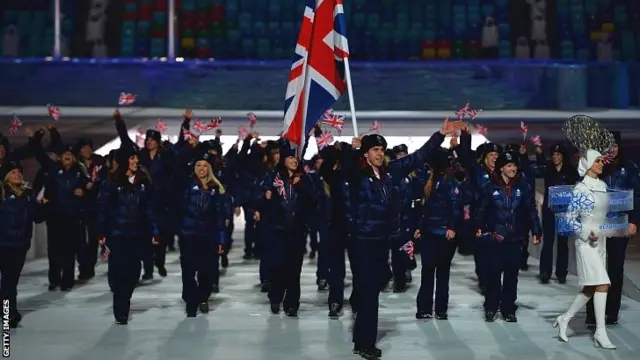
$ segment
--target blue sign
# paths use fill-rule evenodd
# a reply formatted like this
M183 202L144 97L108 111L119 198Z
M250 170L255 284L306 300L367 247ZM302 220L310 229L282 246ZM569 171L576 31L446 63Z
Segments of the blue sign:
M574 185L563 185L559 186L549 186L548 203L549 208L556 213L571 212L592 212L594 209L595 202L592 194L587 194L580 192L573 192ZM607 190L607 194L609 205L608 212L621 212L633 210L634 202L633 190L616 189L612 188Z
M617 214L617 216L611 216L603 218L599 224L593 225L594 227L593 232L599 237L625 237L628 233L628 214ZM556 229L557 235L566 236L579 236L582 230L582 224L581 219L574 214L568 213L560 213L555 215L556 225Z

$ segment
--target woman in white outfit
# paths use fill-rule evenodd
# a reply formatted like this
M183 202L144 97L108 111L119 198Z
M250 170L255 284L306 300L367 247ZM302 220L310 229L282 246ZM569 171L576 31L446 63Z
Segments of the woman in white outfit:
M578 170L579 174L585 178L573 188L573 196L590 202L589 209L577 209L574 221L580 222L579 232L575 241L578 282L582 289L576 297L568 310L557 318L553 325L559 328L559 337L563 342L568 342L567 331L569 322L581 308L583 308L593 296L596 321L596 330L593 337L595 346L610 350L616 348L608 338L605 325L605 315L608 290L610 283L606 267L606 238L599 234L600 225L604 223L609 206L606 184L598 178L603 173L603 157L598 151L589 150L580 158Z

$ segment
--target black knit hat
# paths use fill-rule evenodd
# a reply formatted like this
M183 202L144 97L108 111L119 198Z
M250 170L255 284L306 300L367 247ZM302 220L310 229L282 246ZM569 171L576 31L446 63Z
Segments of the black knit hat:
M510 163L517 165L515 166L519 166L519 158L516 153L512 152L504 152L499 155L496 161L495 169L500 169Z
M3 164L0 168L0 181L3 181L6 176L12 171L16 169L18 169L22 173L23 169L20 163L14 161L10 161L10 162Z
M407 145L403 144L399 144L401 145L394 146L392 150L393 150L396 155L399 153L408 153L408 149Z
M499 145L495 143L485 143L483 147L482 148L482 152L483 156L485 156L492 152L502 153L503 152L503 148Z
M92 140L91 139L81 138L79 138L74 147L74 152L77 154L79 154L81 150L84 146L88 146L92 149L94 149L94 145Z
M119 167L128 167L128 162L130 157L140 154L138 152L138 148L130 145L125 145L120 147L117 151L116 156L116 161Z
M154 129L149 129L146 131L145 138L148 139L153 139L159 143L159 145L162 141L162 136L160 132Z

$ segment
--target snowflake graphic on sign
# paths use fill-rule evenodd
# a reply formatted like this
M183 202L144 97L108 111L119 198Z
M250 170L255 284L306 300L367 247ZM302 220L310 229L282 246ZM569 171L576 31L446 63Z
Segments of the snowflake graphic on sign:
M574 192L571 197L571 201L567 209L569 213L581 213L585 212L589 213L594 211L595 200L592 193Z
M556 231L558 235L576 235L580 234L582 229L582 225L580 221L574 216L570 214L562 213L564 214L556 214Z

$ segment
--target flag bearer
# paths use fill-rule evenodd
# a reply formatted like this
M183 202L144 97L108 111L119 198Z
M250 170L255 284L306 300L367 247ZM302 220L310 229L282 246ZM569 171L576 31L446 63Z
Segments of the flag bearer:
M430 170L429 178L423 189L424 193L423 217L418 231L415 237L420 238L417 246L421 248L422 268L421 284L417 299L416 319L429 319L433 317L434 305L434 276L435 278L435 318L441 320L448 320L449 279L451 264L456 248L456 233L463 216L463 195L459 188L459 183L456 177L457 167L453 154L445 149L440 149L429 164Z
M209 313L208 299L219 277L219 270L218 266L219 254L223 254L226 237L225 228L228 221L228 215L231 211L231 204L227 200L224 186L213 173L214 156L208 153L200 153L195 159L192 174L185 185L181 202L179 230L180 259L183 286L182 297L186 304L187 317L195 317L198 309L203 313Z
M442 129L434 134L419 150L403 158L384 164L384 155L387 145L386 140L379 134L366 135L362 139L355 137L352 141L354 158L352 163L342 165L350 171L348 175L350 196L350 226L355 255L354 284L357 294L357 314L353 331L354 352L368 359L377 359L383 354L376 346L378 319L378 305L380 290L380 284L388 269L389 240L393 229L392 199L389 198L396 179L401 180L414 170L424 165L430 152L439 148L446 134L450 134L462 127L460 122L449 122L445 120Z
M506 322L517 322L516 314L517 284L524 236L528 236L528 227L530 223L534 239L534 244L539 245L542 233L533 191L527 182L523 181L519 176L517 153L505 152L498 157L495 164L496 171L491 177L491 181L485 184L480 195L478 208L474 215L477 240L480 246L484 247L486 276L485 311L485 321L493 323L497 311L500 310L502 316Z
M21 167L14 161L4 163L0 171L0 295L0 299L9 301L8 323L11 328L16 328L22 318L17 309L17 287L20 275L24 265L27 252L31 246L33 223L36 219L37 204L36 195L26 184L24 180Z
M130 309L130 300L139 278L141 270L141 262L148 252L151 244L159 245L159 232L157 225L156 208L153 201L164 194L153 194L152 181L146 169L139 165L139 155L135 148L127 144L123 144L117 152L116 161L112 166L107 180L102 183L98 198L98 217L97 227L99 235L99 244L106 246L110 251L109 262L109 274L113 296L113 313L117 324L127 325Z
M300 306L300 278L306 243L305 230L312 207L311 185L305 176L298 160L290 149L283 149L284 155L269 178L262 183L263 193L259 202L260 221L267 227L269 236L264 256L269 258L270 265L269 273L270 285L268 296L273 314L278 314L283 306L286 315L290 317L296 317Z

